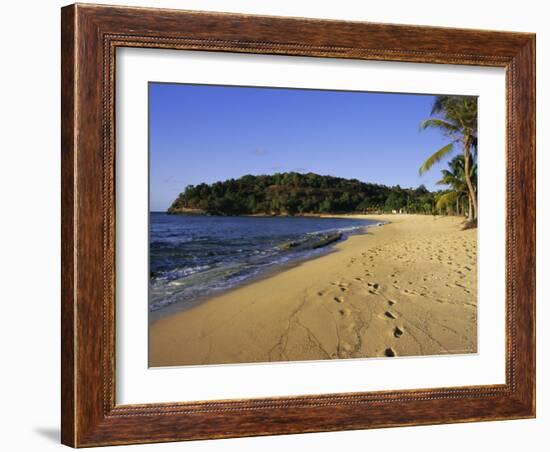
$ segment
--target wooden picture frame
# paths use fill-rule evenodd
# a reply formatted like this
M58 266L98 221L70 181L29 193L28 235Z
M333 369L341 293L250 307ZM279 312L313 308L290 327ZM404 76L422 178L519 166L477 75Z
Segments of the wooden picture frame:
M535 38L534 34L349 22L75 4L62 9L62 409L62 443L76 447L155 442L461 422L528 418L535 417ZM319 395L312 396L135 405L115 404L115 145L114 122L115 50L119 47L138 47L302 56L501 67L506 69L506 198L506 384L499 385Z

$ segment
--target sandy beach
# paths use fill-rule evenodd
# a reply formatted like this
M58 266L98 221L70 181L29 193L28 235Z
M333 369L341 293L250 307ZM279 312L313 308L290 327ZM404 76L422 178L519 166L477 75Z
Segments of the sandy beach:
M477 336L477 286L476 229L462 230L462 219L457 217L438 217L423 215L379 215L365 218L391 222L383 226L369 228L367 234L353 236L336 245L333 252L215 297L192 308L162 318L149 325L149 366L160 366L263 362L468 353L476 352Z

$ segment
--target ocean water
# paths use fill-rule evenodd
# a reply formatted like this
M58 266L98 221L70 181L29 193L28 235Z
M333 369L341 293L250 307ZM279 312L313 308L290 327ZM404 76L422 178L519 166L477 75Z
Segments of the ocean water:
M334 239L336 234L341 233L342 237L337 241L344 240L351 234L363 233L366 227L379 223L371 220L300 217L230 217L170 215L154 212L150 216L150 258L149 262L150 276L149 307L150 313L177 304L182 307L190 306L198 300L236 286L279 266L321 255L330 251L336 242L324 246L327 239Z

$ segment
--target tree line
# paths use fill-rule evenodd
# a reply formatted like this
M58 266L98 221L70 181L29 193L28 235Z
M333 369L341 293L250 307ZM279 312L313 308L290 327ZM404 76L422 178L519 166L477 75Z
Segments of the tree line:
M398 185L391 187L379 184L367 183L354 179L348 179L312 173L287 172L270 175L246 175L237 179L231 179L210 184L188 185L167 210L170 214L187 213L202 213L216 215L251 215L255 214L276 215L292 215L354 212L367 213L380 212L435 213L438 193L431 192L422 185L417 188L402 188Z

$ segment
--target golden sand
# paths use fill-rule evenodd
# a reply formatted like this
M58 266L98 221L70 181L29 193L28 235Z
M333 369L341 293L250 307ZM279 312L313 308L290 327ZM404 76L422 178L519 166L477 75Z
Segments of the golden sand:
M364 216L364 218L392 222L383 226L370 228L367 234L353 236L336 246L336 251L210 299L195 307L157 320L150 327L149 354L150 366L262 362L467 353L476 352L477 336L477 286L476 229L462 231L460 218L413 215Z

